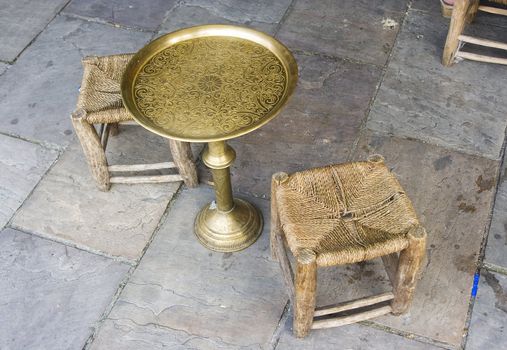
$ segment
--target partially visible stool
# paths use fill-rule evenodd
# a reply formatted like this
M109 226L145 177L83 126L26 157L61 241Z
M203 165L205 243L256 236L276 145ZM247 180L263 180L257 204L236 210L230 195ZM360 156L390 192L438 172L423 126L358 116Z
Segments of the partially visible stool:
M450 66L459 60L466 59L477 61L507 65L507 59L500 56L490 56L462 50L465 44L488 47L507 51L507 43L485 39L463 34L465 29L465 24L473 21L478 11L486 12L497 15L507 16L507 0L490 0L499 6L480 5L480 0L456 0L452 10L451 20L444 48L442 62L446 66Z
M272 180L271 207L271 248L273 257L279 261L294 311L294 334L298 337L305 337L310 329L334 327L364 320L389 313L400 314L407 312L412 299L420 268L425 255L426 232L420 224L410 201L396 178L385 165L383 157L376 155L366 161L334 165L302 171L290 175L283 173L274 174ZM361 262L381 256L394 291L374 296L316 309L317 268ZM293 255L295 262L295 278L290 262L285 245Z
M92 174L100 190L105 191L109 190L111 183L152 183L182 181L189 187L195 187L198 183L196 167L192 157L190 143L170 140L169 144L173 158L173 162L165 162L152 164L108 165L105 153L109 135L117 135L119 123L130 123L137 126L132 116L123 105L120 84L123 73L133 54L120 54L100 57L94 56L86 57L82 60L84 72L76 110L71 117L74 128L79 139ZM140 172L150 170L170 169L177 168L180 174L147 176L113 176L111 172ZM99 133L95 128L94 124L100 124Z

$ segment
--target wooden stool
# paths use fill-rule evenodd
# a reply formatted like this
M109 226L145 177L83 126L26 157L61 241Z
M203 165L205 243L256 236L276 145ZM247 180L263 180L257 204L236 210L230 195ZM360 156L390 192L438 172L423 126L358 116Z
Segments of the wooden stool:
M124 107L121 96L120 83L124 71L133 54L122 54L101 57L91 56L83 59L84 73L76 110L71 117L74 128L82 146L86 158L93 176L100 190L105 191L109 190L111 183L152 183L182 181L189 187L195 187L198 183L196 167L192 157L191 149L189 143L172 140L168 141L174 162L167 162L151 164L117 165L108 165L105 153L109 135L118 135L118 123L137 125L132 116ZM136 172L150 170L177 168L180 174L170 175L142 176L112 176L111 172ZM95 129L94 124L100 124L99 132Z
M507 65L507 59L505 58L488 56L462 51L462 47L467 43L471 44L499 49L503 50L507 50L507 43L478 38L463 34L465 27L465 23L469 23L473 21L478 11L488 12L493 14L507 16L507 9L480 5L480 0L456 0L453 7L451 20L443 54L442 63L446 66L450 66L459 59L466 59L484 62L494 63ZM502 5L507 5L507 0L491 0Z
M277 173L272 177L271 210L271 250L274 258L279 261L294 311L294 334L298 337L305 337L310 329L334 327L364 320L389 313L401 314L407 311L412 299L420 267L425 254L426 232L420 224L410 201L395 177L384 164L383 157L376 155L363 162L348 163L307 170L293 174ZM381 256L393 287L393 292L387 293L326 307L316 308L317 268L365 261ZM295 258L295 278L285 246L290 250ZM333 318L321 317L334 314Z

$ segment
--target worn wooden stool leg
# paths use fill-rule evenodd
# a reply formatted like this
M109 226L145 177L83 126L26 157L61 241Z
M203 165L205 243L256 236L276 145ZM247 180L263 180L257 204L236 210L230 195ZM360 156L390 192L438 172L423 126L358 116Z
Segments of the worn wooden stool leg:
M418 273L424 260L426 243L426 233L423 227L417 226L410 230L407 236L409 240L409 246L400 253L397 272L396 273L394 284L394 298L391 305L393 314L397 314L398 315L406 312L410 306L418 277Z
M110 176L106 156L100 139L93 125L86 121L86 112L83 110L78 110L72 114L71 118L74 128L79 139L92 174L96 181L98 186L101 191L108 191L110 188Z
M117 136L119 133L119 123L111 123L110 126L110 130L109 132L110 136Z
M271 191L271 216L270 239L271 255L274 260L277 260L276 235L282 235L282 230L280 221L278 211L276 200L276 191L278 186L282 183L288 179L288 174L281 172L277 173L272 175Z
M294 274L290 265L290 263L284 243L283 233L276 235L273 243L274 247L271 249L275 249L284 280L285 285L288 293L291 304L294 308L295 302L294 279Z
M305 337L308 333L312 326L315 308L316 298L317 271L316 254L312 251L308 249L303 249L297 253L296 259L295 293L294 314L294 318L293 327L295 336L299 338Z
M174 163L177 167L182 178L186 185L191 188L198 186L198 180L196 167L191 150L190 143L169 139L169 143Z
M471 0L467 13L466 19L466 23L469 24L473 22L477 14L480 3L480 0Z
M459 43L459 35L461 35L464 29L465 23L467 17L467 13L473 0L457 0L454 5L449 29L444 49L442 62L444 66L449 66L454 63L455 55L458 49Z

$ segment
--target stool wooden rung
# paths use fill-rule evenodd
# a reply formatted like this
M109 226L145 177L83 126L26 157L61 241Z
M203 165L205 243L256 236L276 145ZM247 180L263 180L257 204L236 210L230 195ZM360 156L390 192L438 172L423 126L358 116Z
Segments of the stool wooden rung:
M392 308L389 304L385 306L379 307L374 309L345 316L339 316L332 318L328 319L314 320L312 324L311 329L317 329L337 327L362 321L388 314L392 312Z
M458 39L462 42L464 42L473 44L483 46L500 49L503 50L507 50L507 43L503 43L501 42L473 37L466 35L459 35Z
M161 183L168 182L183 181L182 175L175 174L173 175L166 175L144 176L112 176L110 179L110 183L121 183L125 184L146 183Z
M469 52L462 51L463 43L468 43L481 46L487 47L494 48L507 51L507 44L501 42L485 39L478 38L465 35L459 35L458 39L459 39L460 44L454 57L482 62L493 63L507 65L507 58L496 57L492 56L477 54Z
M394 299L394 293L390 292L380 294L376 295L344 302L329 306L319 307L315 308L314 317L322 316L331 314L335 314L350 310L364 307L387 301Z
M139 171L154 170L165 169L176 168L175 162L160 162L162 163L144 164L122 165L109 165L108 167L109 171L114 172L122 172Z
M480 5L478 8L479 11L495 14L506 16L507 16L507 9L498 8L496 7L486 6Z

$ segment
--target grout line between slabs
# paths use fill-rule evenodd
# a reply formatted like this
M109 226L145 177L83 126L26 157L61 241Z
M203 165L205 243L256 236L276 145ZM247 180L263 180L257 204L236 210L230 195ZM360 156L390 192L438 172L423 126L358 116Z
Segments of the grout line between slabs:
M387 73L388 68L394 54L394 52L399 36L403 29L407 20L408 14L411 8L412 4L412 0L407 3L406 9L393 42L391 49L387 58L386 62L382 68L378 83L371 99L364 117L361 122L359 127L359 131L358 136L352 145L349 152L347 159L349 161L353 160L354 155L357 151L358 144L361 138L367 131L366 125L370 114L378 95L384 80Z
M92 254L107 258L115 261L127 264L133 266L136 264L136 260L132 260L119 256L112 255L99 250L94 249L84 245L78 244L72 241L32 231L24 228L20 226L14 225L9 222L5 227L38 237L42 239L54 242ZM17 215L15 214L11 218L10 222ZM21 205L18 210L23 206ZM23 203L28 200L28 196L27 199Z
M116 304L122 292L139 265L154 239L160 230L173 206L179 197L184 187L183 183L181 183L178 189L169 201L164 212L152 234L141 253L140 257L133 263L127 274L120 284L109 305L104 311L98 321L96 321L93 331L86 341L82 349L83 350L89 350L103 324L106 320Z
M424 344L429 344L433 346L439 347L443 349L454 350L455 346L447 343L438 341L431 338L418 335L414 333L407 332L381 324L377 323L373 321L362 321L357 323L358 324L376 329L391 334L395 335Z
M55 13L44 26L30 41L15 57L13 60L8 62L10 65L14 64L21 55L25 52L46 29L53 21L63 10L71 1L72 0L67 0Z
M484 262L488 240L490 232L494 211L501 181L502 170L504 165L506 147L507 145L507 127L504 132L504 140L501 148L500 159L498 166L496 178L495 191L492 202L491 202L488 216L488 220L484 231L478 258L476 270L474 276L478 276L480 281L481 272L482 268L489 270L488 266L497 271L503 274L507 273L507 269L502 271L501 267ZM469 302L469 306L465 323L465 329L461 345L461 349L465 349L468 338L471 322L471 320L476 299L476 295L472 295ZM476 288L475 283L472 288Z
M269 344L269 350L275 350L278 345L279 342L287 321L289 317L290 304L290 300L288 300L285 305L276 328L275 329L273 333L272 338Z
M154 33L154 31L149 29L144 28L135 26L129 26L109 21L99 18L93 17L89 17L76 14L63 11L59 15L71 18L81 20L88 22L100 24L110 26L115 28L120 29L145 33Z
M64 152L62 151L58 151L56 158L54 160L47 169L40 177L36 184L35 184L31 190L23 200L18 207L11 216L8 221L4 226L4 228L5 228L9 227L23 232L28 233L28 232L19 229L12 226L12 222L14 218L26 202L32 195L41 182L47 175L56 164Z
M275 37L277 36L280 29L285 22L288 17L292 11L293 7L294 9L295 1L297 0L292 0L285 11L280 20L277 24L274 31L273 36Z
M8 133L6 132L0 131L0 136L4 136L16 139L34 144L42 147L46 149L56 151L60 153L64 152L67 146L62 146L48 142L41 141L24 137L20 135Z

